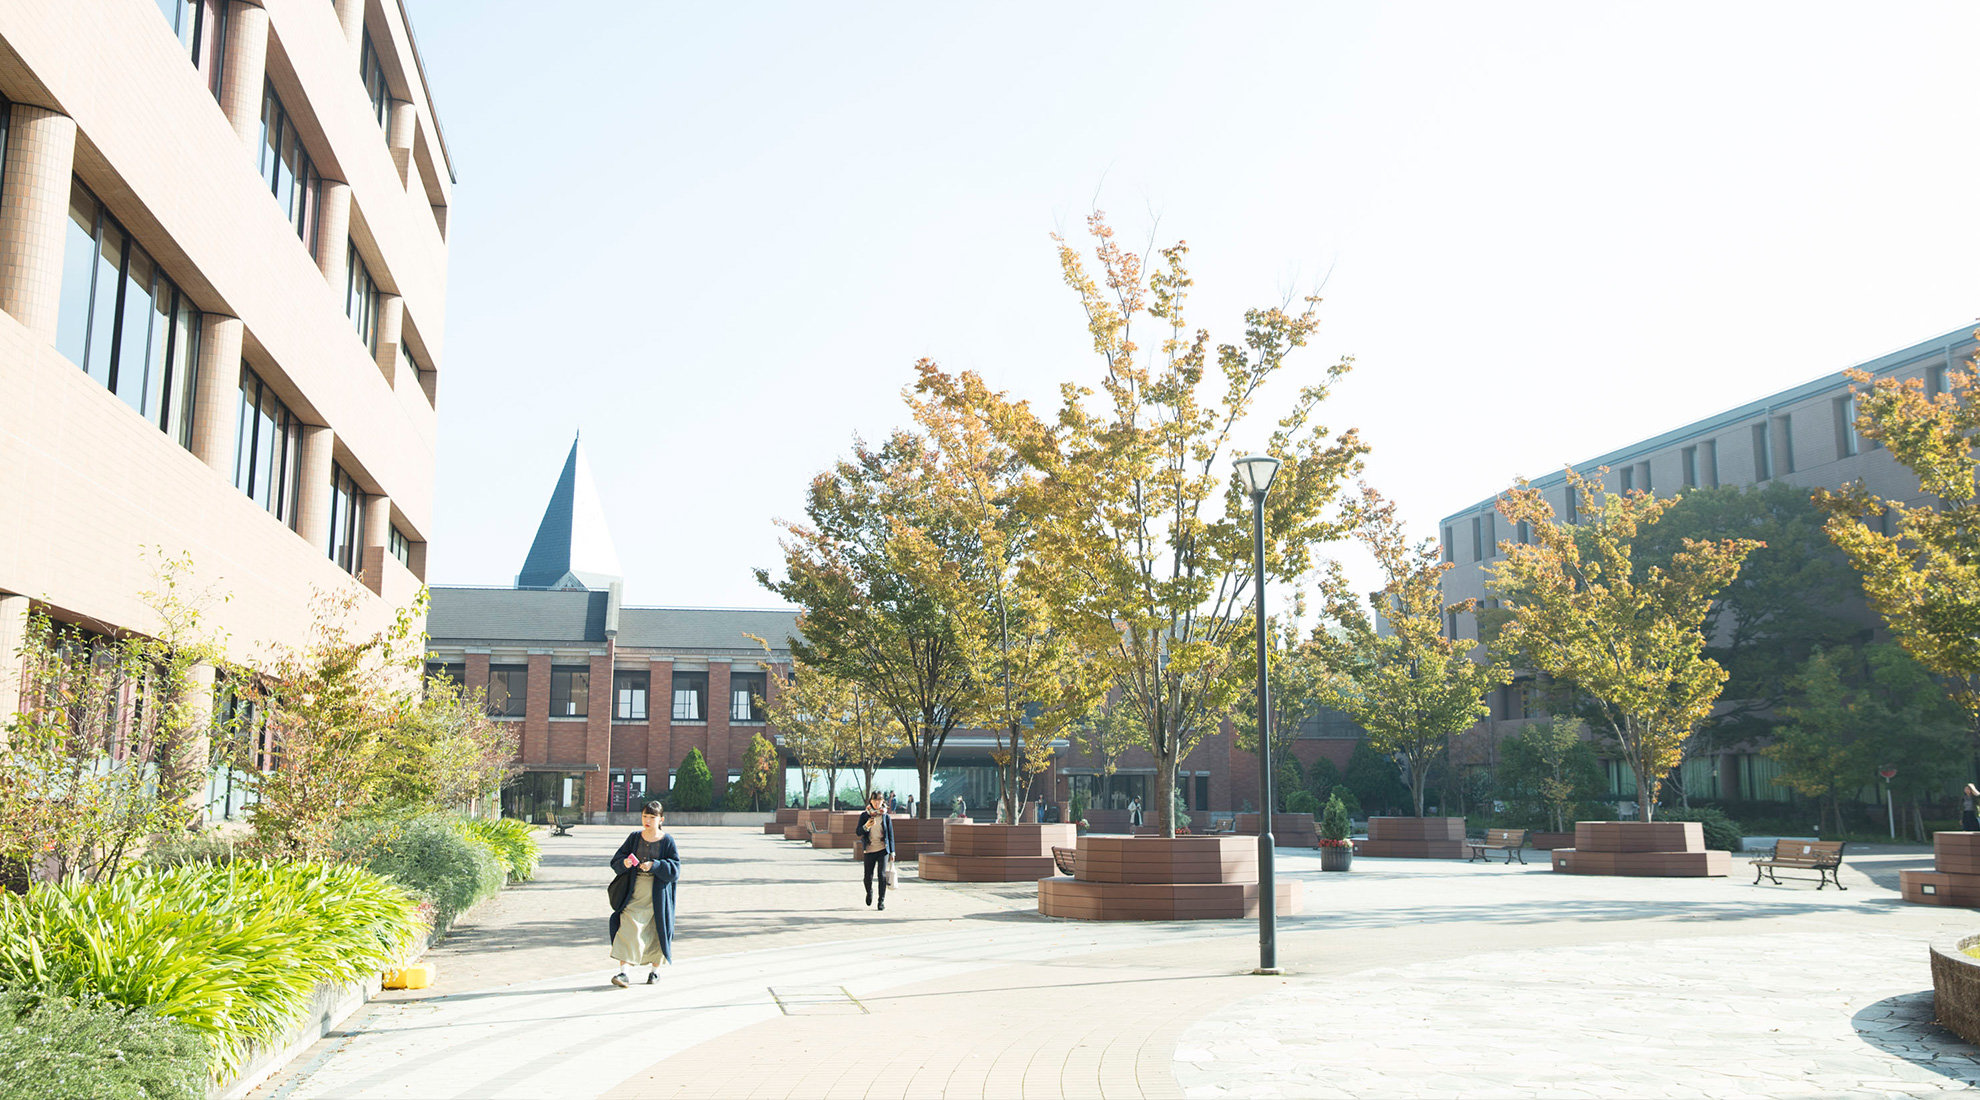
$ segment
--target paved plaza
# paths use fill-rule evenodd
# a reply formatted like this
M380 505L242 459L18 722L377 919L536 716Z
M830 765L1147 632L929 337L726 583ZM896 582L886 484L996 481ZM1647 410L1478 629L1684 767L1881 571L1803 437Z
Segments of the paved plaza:
M284 1098L569 1097L894 1097L1921 1096L1980 1085L1975 1051L1931 1022L1927 942L1980 925L1972 911L1903 905L1895 894L1897 870L1931 863L1923 848L1853 857L1841 875L1849 890L1751 884L1751 874L1708 880L1616 879L1555 874L1539 859L1529 865L1358 859L1351 874L1320 874L1317 853L1281 850L1279 872L1305 883L1305 913L1280 920L1281 977L1256 977L1256 922L1083 923L1038 917L1035 884L923 884L906 872L884 913L863 906L853 859L740 829L676 829L684 860L675 964L657 987L611 988L604 944L606 861L625 830L593 826L546 840L543 873L482 907L433 955L441 976L434 989L386 994L253 1095Z

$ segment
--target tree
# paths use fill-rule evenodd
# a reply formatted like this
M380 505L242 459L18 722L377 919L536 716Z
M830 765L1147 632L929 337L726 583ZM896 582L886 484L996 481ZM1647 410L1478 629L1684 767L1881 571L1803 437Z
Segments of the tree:
M677 769L673 786L667 798L668 809L690 812L705 811L710 808L712 793L712 776L704 756L699 748L691 748Z
M1865 437L1888 448L1893 458L1916 476L1923 501L1910 505L1873 496L1860 481L1835 492L1816 490L1816 501L1829 515L1824 529L1860 574L1863 591L1904 648L1940 681L1966 715L1976 748L1980 748L1980 500L1976 499L1975 431L1980 429L1980 406L1975 400L1976 372L1966 366L1946 372L1946 392L1928 396L1920 379L1876 378L1861 369L1848 372L1858 410L1856 429ZM1888 517L1888 535L1881 520L1873 527L1872 517Z
M377 800L381 808L415 811L440 807L476 810L482 800L494 797L506 781L518 773L520 730L514 725L489 719L483 691L467 691L444 675L429 678L417 699L400 699L394 718L382 731L377 761L381 772Z
M1003 800L1014 816L1024 803L1032 778L1050 766L1053 740L1077 723L1095 703L1103 688L1079 631L1063 622L1048 597L1051 576L1035 555L1036 526L1025 510L1027 470L1015 447L992 429L996 423L1022 424L1022 413L971 372L950 378L931 360L917 363L919 380L910 404L931 445L922 451L921 481L928 487L933 514L942 518L931 530L905 520L896 527L903 555L919 586L942 593L942 602L954 610L955 634L968 662L974 721L992 730L999 741L992 754L1002 770ZM963 532L963 538L940 539L947 532Z
M828 806L834 797L842 737L839 727L848 720L851 707L851 685L802 661L794 661L789 680L775 696L763 701L767 721L778 730L785 748L799 768L802 787L802 805L809 809L811 787L821 771L826 771ZM759 644L768 645L758 637Z
M1271 746L1274 769L1275 810L1284 811L1288 794L1304 787L1304 776L1291 750L1305 720L1320 711L1324 696L1325 667L1317 644L1300 638L1304 606L1298 599L1286 615L1273 617L1267 632ZM1238 748L1256 755L1258 751L1256 692L1242 697L1231 718Z
M794 658L861 686L870 701L899 724L916 763L920 787L919 814L927 816L931 778L950 733L966 717L974 701L969 658L956 634L955 609L943 602L943 593L920 583L898 535L905 526L945 545L968 542L970 530L940 527L941 514L919 475L925 464L925 442L910 432L897 432L877 450L855 440L854 456L814 479L807 496L808 525L785 523L783 580L773 580L766 569L755 570L757 582L800 609L800 638L790 639Z
M904 742L903 733L896 730L883 714L878 712L859 684L849 685L849 707L842 722L837 727L839 742L835 756L837 760L859 770L863 777L860 802L862 806L874 790L874 776L879 767L891 759Z
M1782 766L1777 781L1816 801L1839 832L1846 831L1842 801L1874 783L1880 767L1895 766L1900 776L1912 780L1958 773L1962 763L1964 732L1959 711L1932 683L1930 674L1899 646L1880 643L1814 652L1791 683L1791 693L1776 740L1761 751Z
M1515 814L1526 820L1546 820L1554 832L1566 831L1580 811L1580 804L1598 799L1604 788L1605 776L1592 746L1581 736L1582 722L1571 715L1556 715L1549 723L1532 723L1500 743L1496 776L1501 793Z
M1355 512L1355 536L1373 553L1385 585L1365 598L1372 617L1349 592L1339 565L1330 563L1322 626L1312 638L1326 675L1320 691L1326 704L1346 713L1366 730L1371 749L1399 759L1417 816L1424 816L1429 771L1456 736L1490 713L1483 696L1492 688L1511 680L1511 669L1501 657L1482 663L1471 658L1472 643L1446 636L1446 622L1476 609L1475 598L1445 605L1440 581L1450 566L1429 539L1411 545L1392 505L1364 483Z
M761 799L775 791L776 775L780 765L776 749L762 733L758 732L752 739L746 751L740 782L740 791L749 802L751 810L760 810Z
M1855 574L1823 529L1824 516L1806 488L1776 480L1759 487L1690 488L1637 538L1632 560L1639 580L1650 565L1667 566L1688 539L1748 538L1761 542L1744 561L1736 578L1720 591L1700 628L1707 640L1706 654L1725 669L1728 675L1716 710L1701 723L1697 741L1720 746L1767 739L1779 722L1777 709L1788 694L1789 684L1812 653L1858 640L1868 632L1839 612L1857 586Z
M1316 298L1295 313L1283 307L1247 310L1242 343L1213 345L1207 332L1188 329L1184 307L1191 284L1185 243L1163 249L1154 273L1144 273L1144 258L1121 250L1101 213L1088 218L1100 269L1096 279L1072 245L1056 237L1063 276L1081 303L1104 373L1099 393L1071 383L1062 387L1060 408L1049 422L1016 404L995 428L1031 468L1023 505L1036 520L1038 553L1047 599L1094 654L1100 680L1116 685L1118 705L1134 714L1157 771L1153 798L1163 836L1173 836L1177 766L1251 688L1252 505L1227 463L1263 388L1318 326ZM1333 380L1349 369L1343 360L1300 392L1264 440L1264 449L1282 460L1266 514L1267 574L1282 583L1310 571L1312 547L1338 536L1340 524L1323 514L1365 450L1351 430L1336 441L1311 419ZM1141 320L1160 327L1161 341L1145 361L1134 328ZM1221 390L1207 398L1198 392L1208 375Z
M1666 565L1649 565L1639 577L1632 561L1633 544L1641 531L1654 525L1673 502L1641 492L1609 495L1571 469L1567 471L1568 490L1578 498L1581 526L1558 523L1540 491L1523 484L1500 497L1499 511L1511 521L1530 525L1532 544L1505 543L1506 557L1488 569L1490 587L1503 599L1510 614L1498 638L1501 654L1571 682L1592 701L1599 729L1638 777L1639 820L1652 821L1659 779L1677 767L1696 726L1710 714L1727 675L1706 653L1703 626L1716 594L1736 578L1744 558L1760 544L1751 539L1685 540Z
M1411 796L1408 788L1403 782L1396 763L1393 759L1378 752L1365 740L1356 743L1344 774L1343 783L1353 795L1356 801L1371 814L1391 813L1410 804Z

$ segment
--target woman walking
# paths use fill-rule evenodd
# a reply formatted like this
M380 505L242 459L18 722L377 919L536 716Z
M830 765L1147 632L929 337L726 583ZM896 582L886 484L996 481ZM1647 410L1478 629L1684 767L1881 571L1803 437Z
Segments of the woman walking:
M664 806L655 800L642 807L641 830L631 833L610 862L616 876L607 889L612 912L608 925L612 956L621 965L610 984L622 988L631 984L627 968L635 964L649 967L646 985L658 983L658 965L670 963L675 914L675 887L681 863L675 841L663 832Z
M857 821L856 832L862 838L864 853L864 881L867 905L874 905L876 869L879 873L879 898L877 908L884 911L888 875L895 848L894 836L890 816L884 811L884 796L877 791L869 794L867 809Z

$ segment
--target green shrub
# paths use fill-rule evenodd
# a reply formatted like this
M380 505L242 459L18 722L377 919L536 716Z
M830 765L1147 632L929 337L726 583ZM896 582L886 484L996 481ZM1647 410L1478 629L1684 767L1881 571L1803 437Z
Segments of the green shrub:
M726 789L721 801L721 810L728 812L743 812L751 809L752 799L739 785L731 785Z
M1320 802L1309 790L1295 790L1285 800L1286 812L1295 813L1318 814L1322 808Z
M1707 848L1735 852L1740 850L1743 836L1741 825L1719 810L1706 807L1657 807L1654 820L1676 822L1699 822L1703 825L1704 840Z
M251 1046L280 1037L308 1011L319 983L344 983L370 976L408 956L421 930L417 899L406 890L355 867L309 863L277 864L238 860L223 866L201 865L128 872L105 884L74 880L34 886L25 896L0 896L0 984L9 989L54 990L129 1008L146 1008L192 1029L208 1041L216 1069L231 1071Z
M471 835L491 848L506 867L511 878L519 882L533 878L540 864L541 848L533 827L528 823L516 818L468 819L464 824Z
M666 807L671 810L690 812L709 810L712 787L712 777L704 757L697 747L689 751L676 772L673 788L666 800Z
M1338 841L1350 839L1351 825L1343 794L1349 793L1337 788L1330 796L1321 816L1319 824L1319 832L1322 839Z
M0 992L0 1100L205 1100L209 1076L209 1050L206 1041L191 1028L147 1010L134 1010L93 997L80 1001L53 992L17 990Z
M434 908L432 927L436 938L473 904L500 891L504 883L505 863L488 844L477 841L460 819L444 815L429 815L424 817L372 819L348 822L337 830L333 849L335 857L411 888L430 900Z
M232 861L236 856L236 845L233 839L210 835L183 834L164 839L146 849L143 863L155 867L167 867L191 864L222 864Z

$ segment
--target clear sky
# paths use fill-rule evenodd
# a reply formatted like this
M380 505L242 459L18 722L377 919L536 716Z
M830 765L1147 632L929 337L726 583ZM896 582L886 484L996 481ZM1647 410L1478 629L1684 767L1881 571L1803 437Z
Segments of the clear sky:
M1511 484L1973 321L1980 312L1980 103L1971 78L1980 4L757 4L601 3L574 8L506 0L407 0L456 170L431 582L512 584L574 433L581 428L636 605L775 606L749 569L778 563L776 518L800 518L804 485L861 434L874 439L907 419L898 394L923 355L1047 403L1061 381L1098 378L1075 299L1060 280L1049 236L1102 207L1129 242L1189 240L1197 282L1193 323L1234 341L1242 309L1320 286L1324 324L1305 371L1351 354L1357 365L1324 410L1329 425L1358 426L1373 448L1366 475L1426 538L1439 518Z

